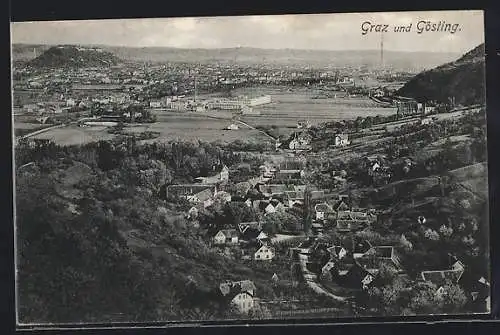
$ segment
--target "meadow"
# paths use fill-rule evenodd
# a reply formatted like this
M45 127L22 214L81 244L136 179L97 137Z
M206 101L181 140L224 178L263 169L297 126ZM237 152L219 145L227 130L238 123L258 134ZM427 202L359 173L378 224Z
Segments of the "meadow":
M397 113L395 108L387 108L381 107L367 97L359 96L346 97L344 92L338 92L337 97L314 99L322 93L318 90L301 88L297 89L271 88L264 89L260 88L252 88L248 89L238 89L233 91L233 95L250 95L267 94L271 95L273 103L253 108L261 112L261 116L243 116L242 120L254 126L275 125L278 127L295 127L298 120L307 120L313 125L328 121L354 119L361 117L381 115L384 116Z
M47 139L51 140L60 145L82 145L87 143L94 142L101 140L107 140L111 139L115 136L107 132L107 127L87 127L83 128L76 126L68 126L68 127L52 129L46 132L33 136L33 138L42 139Z
M224 128L231 124L231 120L223 120L190 115L180 115L176 113L160 112L164 114L158 116L158 121L154 123L126 125L122 133L138 134L145 132L159 133L158 137L148 140L144 140L141 142L167 142L171 140L192 141L200 140L210 142L218 141L228 143L238 140L254 142L270 141L267 137L258 131L239 124L240 129L236 130L225 130ZM41 134L34 136L34 138L46 139L50 139L61 145L78 145L101 140L108 140L113 138L117 135L109 134L109 127L99 126L84 127L72 126L61 128L53 129Z

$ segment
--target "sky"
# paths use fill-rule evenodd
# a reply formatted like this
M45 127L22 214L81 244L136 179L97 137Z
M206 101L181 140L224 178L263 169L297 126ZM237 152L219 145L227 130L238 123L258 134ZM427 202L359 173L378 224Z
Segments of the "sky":
M433 11L428 12L353 13L292 15L239 16L227 17L175 18L102 20L16 22L11 24L11 43L44 44L80 44L140 47L215 48L248 47L276 49L354 50L371 50L380 48L381 33L373 32L362 35L362 23L367 22L374 25L389 25L383 38L385 50L447 52L464 53L484 42L484 20L482 11ZM417 33L417 25L418 21L429 21L437 24L441 21L448 24L458 24L461 30L454 33L440 31ZM407 26L412 23L411 32L394 32L394 26Z

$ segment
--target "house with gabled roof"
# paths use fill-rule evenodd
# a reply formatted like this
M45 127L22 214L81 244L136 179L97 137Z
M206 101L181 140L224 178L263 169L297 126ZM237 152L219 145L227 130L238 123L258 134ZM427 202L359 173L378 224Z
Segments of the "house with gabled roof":
M333 212L333 209L329 204L325 203L319 203L314 206L316 216L316 220L324 220L325 218L325 213L329 213Z
M397 269L399 269L401 265L399 256L396 250L393 246L375 246L368 250L365 254L365 256L370 256L370 255L374 257L378 260L387 264L393 266Z
M269 246L265 245L262 245L254 254L254 260L271 260L275 257L275 253L274 249Z
M191 203L203 204L203 207L206 208L210 207L213 204L214 200L214 194L210 189L206 189L204 190L199 192L193 195L187 197L188 201L193 202Z
M335 135L334 141L334 145L337 147L341 147L346 146L350 143L348 139L348 134L345 134L339 133Z
M421 272L421 278L423 281L430 282L437 286L438 288L435 295L442 295L446 294L444 286L448 283L456 284L460 281L465 271L465 267L463 263L455 258L455 262L451 265L451 269L446 270L424 271Z
M290 191L285 191L284 194L288 207L293 207L295 203L303 204L304 200L304 192Z
M218 184L226 182L229 180L229 168L224 164L220 172L212 176L206 177L199 177L195 178L195 180L203 184Z
M304 178L305 174L306 173L302 170L280 170L275 173L274 178L275 181L281 183L288 183L286 184L299 182Z
M336 264L337 263L331 260L324 264L323 267L321 269L321 273L324 274L325 274L332 271L331 270L335 268Z
M305 138L301 138L295 137L297 138L292 139L289 144L289 149L292 150L303 151L310 150L311 148L310 142L306 139Z
M277 196L284 195L285 191L289 190L288 186L284 184L270 184L264 185L260 184L262 185L258 185L258 189L264 196L269 198Z
M260 232L262 226L261 222L256 221L252 221L248 222L240 222L238 225L239 232L243 234L248 229L252 229L256 230Z
M337 231L342 232L348 232L353 231L364 228L370 224L370 220L367 214L362 212L356 212L348 210L346 211L337 211L336 226Z
M264 209L265 214L268 215L266 214L271 214L276 212L276 210L275 206L271 203L269 203Z
M352 252L353 256L354 259L362 257L366 254L365 253L373 247L371 243L367 240L363 240L365 239L357 241L355 244L354 244Z
M334 202L331 206L334 212L342 211L347 211L351 209L348 199L342 198L334 201Z
M233 282L230 281L220 284L219 289L219 294L228 304L233 306L241 313L247 314L255 305L255 286L253 282L249 280L243 280L245 281Z
M330 254L330 255L336 259L340 260L344 258L347 254L347 250L344 247L337 245L335 246L334 246L327 248L327 250Z
M302 159L294 158L287 158L279 164L279 169L286 170L303 170L306 164L306 160Z
M218 245L231 244L238 244L239 242L239 235L236 229L224 229L217 232L213 239L214 243L214 244Z
M196 184L182 184L178 185L170 185L166 187L166 198L173 197L178 197L187 199L192 196L200 192L208 189L211 190L212 194L215 194L216 190L216 185Z
M348 266L347 270L339 271L340 279L345 285L350 287L357 288L368 289L375 279L379 271L366 269L356 262L353 264Z
M265 232L261 231L260 231L259 235L255 238L260 242L263 243L263 244L268 242L269 241L269 237Z

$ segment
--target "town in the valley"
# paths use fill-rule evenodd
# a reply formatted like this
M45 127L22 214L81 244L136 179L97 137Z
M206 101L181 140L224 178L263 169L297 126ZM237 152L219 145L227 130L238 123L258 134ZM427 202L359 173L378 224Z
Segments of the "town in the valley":
M169 321L300 318L484 313L489 310L490 296L488 242L486 129L483 82L480 76L466 77L484 65L484 45L435 64L452 64L429 73L426 69L390 65L377 54L372 65L309 64L301 60L283 65L259 61L248 63L231 56L224 60L164 60L139 59L143 49L129 51L128 59L122 49L75 45L13 45L13 125L15 150L18 304L21 319L34 322ZM468 70L460 76L465 85L456 84L454 72ZM235 48L233 55L245 53L245 49Z

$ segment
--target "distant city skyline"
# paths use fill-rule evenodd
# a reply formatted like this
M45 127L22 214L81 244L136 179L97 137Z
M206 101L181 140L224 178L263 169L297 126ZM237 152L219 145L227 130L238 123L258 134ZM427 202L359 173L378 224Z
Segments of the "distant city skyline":
M380 50L380 33L373 32L362 35L361 24L368 21L374 24L389 25L388 31L384 35L384 51L435 52L464 53L484 42L484 20L482 11L434 11L428 12L345 13L327 14L244 16L220 17L157 18L139 19L19 22L11 23L11 43L16 44L45 44L49 45L68 44L132 47L168 47L186 49L217 49L242 47L264 49L288 49L333 51L364 50ZM416 24L420 21L430 21L434 23L458 24L461 28L454 33L439 31L417 33ZM396 26L406 26L412 22L412 32L394 32L392 28Z

